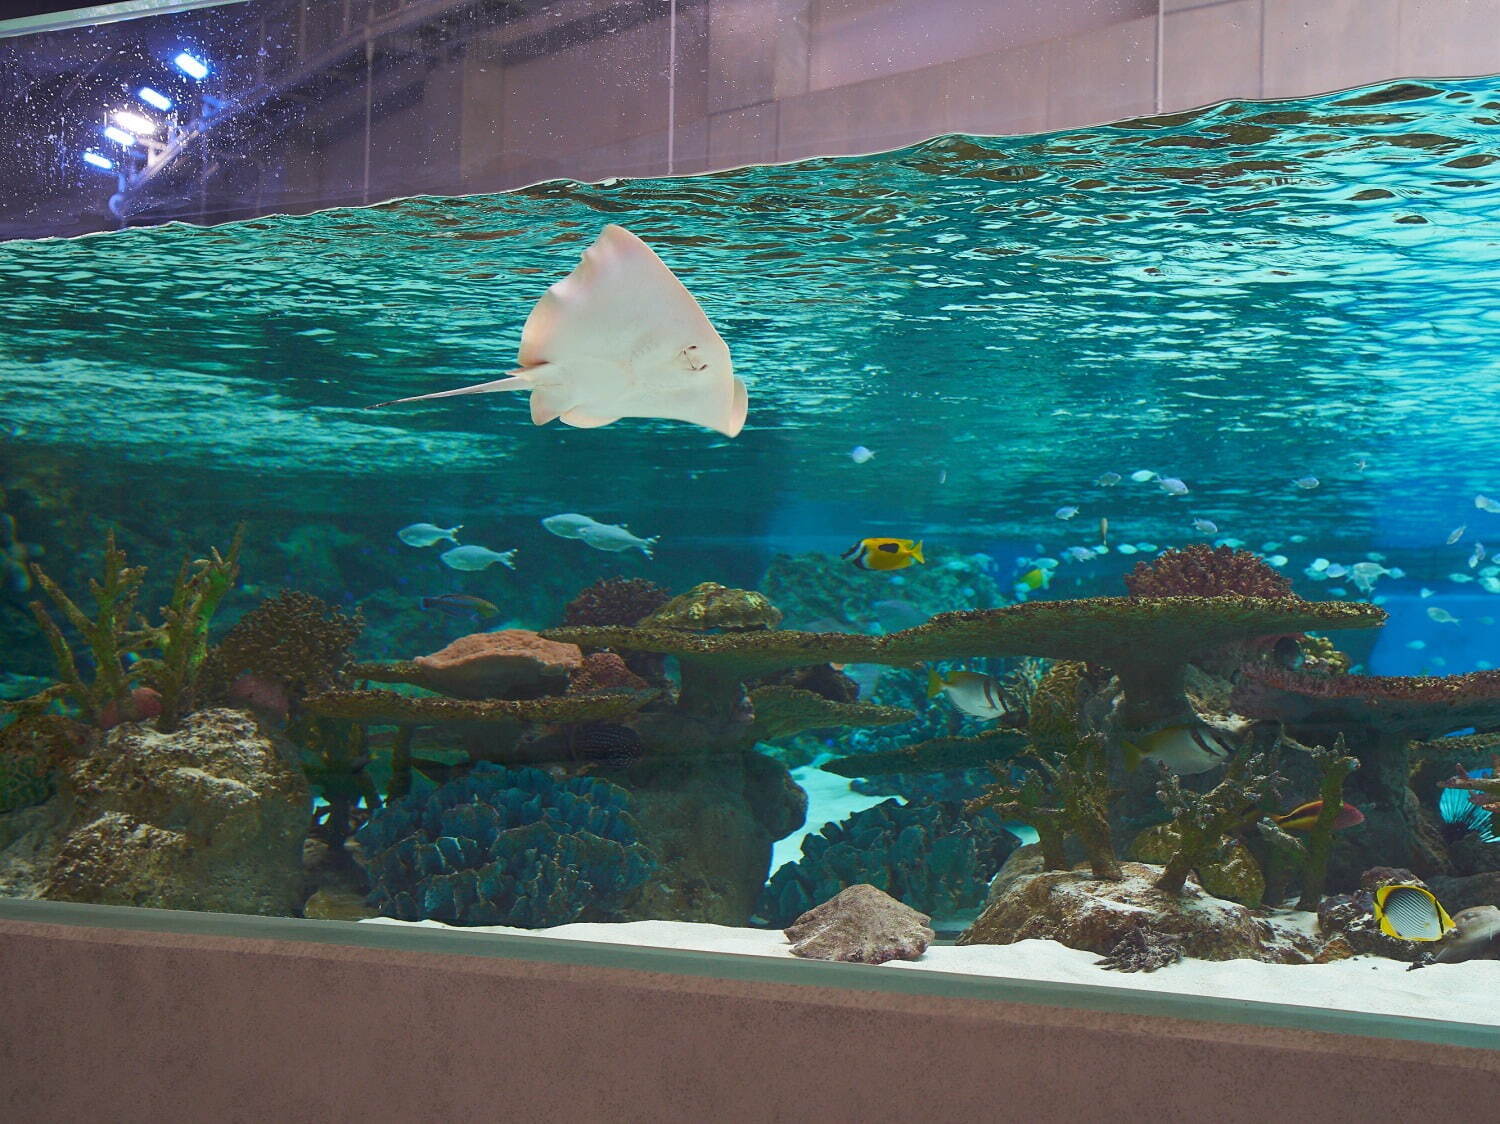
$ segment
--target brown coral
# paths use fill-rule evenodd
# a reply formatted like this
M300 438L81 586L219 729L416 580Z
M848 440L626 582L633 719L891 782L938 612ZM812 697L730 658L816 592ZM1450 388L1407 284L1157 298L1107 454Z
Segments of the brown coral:
M1124 578L1130 597L1213 596L1236 594L1272 599L1295 598L1290 581L1254 554L1225 546L1214 548L1200 543L1185 548L1167 550L1152 561L1142 561Z
M575 694L603 690L646 690L649 685L641 678L631 671L622 658L615 653L602 651L589 654L583 658L581 666L573 672L569 680L568 693Z
M222 694L241 673L250 672L282 681L295 697L337 685L351 661L350 649L363 627L363 617L358 611L348 615L314 595L287 589L250 610L209 654L204 667L205 680Z
M599 581L579 592L564 609L563 623L568 626L633 626L665 604L671 598L668 591L645 579L616 577Z

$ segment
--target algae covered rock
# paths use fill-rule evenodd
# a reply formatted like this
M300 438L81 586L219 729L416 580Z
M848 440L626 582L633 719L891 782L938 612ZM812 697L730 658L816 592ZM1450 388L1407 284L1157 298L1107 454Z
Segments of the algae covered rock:
M872 885L857 883L803 914L783 931L792 944L791 954L805 958L871 964L880 964L892 960L916 960L924 953L934 938L929 916L909 907Z
M1116 881L1097 880L1086 869L1045 871L1011 878L959 940L959 944L1008 944L1027 939L1047 939L1109 957L1141 931L1149 935L1148 944L1169 943L1185 955L1208 960L1252 959L1275 963L1310 963L1319 957L1340 954L1296 924L1279 923L1238 904L1214 898L1190 880L1180 895L1162 891L1153 886L1162 868L1134 862L1121 863L1124 877Z
M60 770L59 793L67 831L40 889L41 896L61 900L245 913L292 914L301 899L302 849L312 807L307 782L295 759L269 738L252 718L236 710L214 709L189 715L177 731L164 735L143 724L124 724L111 731L91 753Z
M782 614L764 594L754 591L729 588L715 582L705 582L671 599L640 622L642 627L675 629L687 631L747 631L775 628L782 621Z
M1414 963L1436 947L1436 942L1404 940L1384 934L1374 915L1375 892L1384 885L1407 884L1427 888L1425 883L1409 870L1395 867L1378 867L1365 871L1355 892L1323 899L1318 911L1318 930L1328 937L1340 937L1351 946L1355 953L1376 955Z

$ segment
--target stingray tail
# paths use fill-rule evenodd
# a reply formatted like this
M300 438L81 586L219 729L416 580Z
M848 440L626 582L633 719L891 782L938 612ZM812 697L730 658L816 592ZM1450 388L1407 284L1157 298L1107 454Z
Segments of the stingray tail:
M394 404L457 396L529 389L533 388L535 384L528 371L509 372L507 377L487 382L445 391L399 399L376 404L370 408L377 408Z

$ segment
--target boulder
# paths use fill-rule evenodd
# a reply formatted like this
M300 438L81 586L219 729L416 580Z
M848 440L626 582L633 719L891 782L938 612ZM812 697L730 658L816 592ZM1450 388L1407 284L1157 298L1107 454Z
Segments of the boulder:
M578 646L544 639L531 631L518 628L462 636L437 652L415 659L423 685L452 697L470 699L529 698L566 690L569 674L583 666L583 656Z
M58 782L63 838L38 891L42 897L95 903L280 915L294 915L302 897L302 849L310 817L310 794L303 772L288 748L272 741L253 718L237 710L215 709L189 715L177 731L165 735L142 723L120 724L87 755L61 769Z
M1329 942L1310 935L1310 916L1262 916L1242 905L1214 898L1193 881L1187 882L1181 895L1166 893L1153 885L1162 867L1134 862L1121 863L1124 877L1116 882L1097 879L1085 868L1028 873L1002 870L996 879L998 890L972 927L959 937L958 944L1008 944L1027 939L1046 939L1108 957L1141 934L1152 943L1168 942L1187 956L1208 960L1250 959L1276 963L1309 963L1346 953L1340 948L1324 948ZM1017 868L1034 860L1022 850L1014 857Z
M783 931L792 944L791 953L796 956L822 960L877 964L893 960L916 960L924 953L934 938L929 916L909 907L872 885L859 883L845 889L827 901L803 914Z

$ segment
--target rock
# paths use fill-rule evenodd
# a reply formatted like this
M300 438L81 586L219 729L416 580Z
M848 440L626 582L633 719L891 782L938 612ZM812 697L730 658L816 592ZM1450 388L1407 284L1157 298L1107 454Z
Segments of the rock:
M190 714L174 734L162 734L141 723L118 725L91 753L60 770L58 788L65 835L39 889L39 896L62 900L243 913L293 915L302 897L302 848L310 817L310 796L305 777L288 748L273 743L252 717L236 710L216 709Z
M55 797L42 804L26 807L0 815L0 897L34 898L50 867L62 838L61 831L65 823L61 801Z
M713 755L652 756L640 760L628 775L634 815L641 839L658 857L660 867L622 914L625 920L678 920L737 926L747 925L768 876L773 843L801 825L806 814L806 796L781 763L754 751Z
M907 906L870 884L858 884L849 887L822 904L804 913L783 932L792 943L791 953L796 956L822 960L877 964L896 959L916 960L925 952L934 937L929 916Z
M1012 885L1021 879L1042 873L1045 865L1041 845L1033 843L1018 847L1006 860L989 884L986 906L993 903L1005 895Z
M689 631L711 631L716 630L743 631L775 628L781 622L782 614L765 595L755 591L732 589L717 583L705 582L672 599L641 621L640 626L646 628L668 628Z
M1215 897L1253 907L1260 906L1267 886L1260 866L1244 844L1236 840L1229 843L1213 861L1201 864L1195 874L1201 886ZM1144 830L1131 842L1129 856L1138 861L1161 865L1168 861L1177 846L1178 834L1170 824L1159 824Z
M1275 963L1308 963L1324 951L1325 941L1312 937L1292 922L1258 915L1247 907L1212 897L1190 880L1181 896L1158 891L1153 884L1162 868L1135 862L1124 862L1121 881L1098 881L1085 869L1028 874L1003 870L996 880L1000 887L976 922L959 939L958 944L1008 944L1027 939L1048 939L1109 958L1121 955L1122 941L1142 949L1147 961L1161 959L1175 948L1185 955L1208 960L1252 959Z
M1419 960L1436 947L1436 942L1407 940L1391 937L1382 932L1373 912L1375 892L1382 886L1390 884L1409 884L1432 889L1408 869L1390 867L1375 867L1363 872L1358 890L1353 893L1326 898L1320 906L1318 913L1318 929L1327 936L1339 935L1345 939L1356 954L1370 954L1410 962ZM1444 901L1444 908L1452 912L1452 907Z
M451 697L473 699L534 697L566 690L569 674L583 666L583 656L578 646L543 639L530 630L508 629L461 637L437 652L417 658L414 662L421 670L424 684Z
M1500 872L1487 871L1464 877L1433 877L1428 886L1450 914L1455 916L1459 911L1472 907L1489 905L1500 906Z
M378 915L376 910L367 904L364 896L355 892L324 889L314 892L303 905L303 916L311 919L355 921Z

